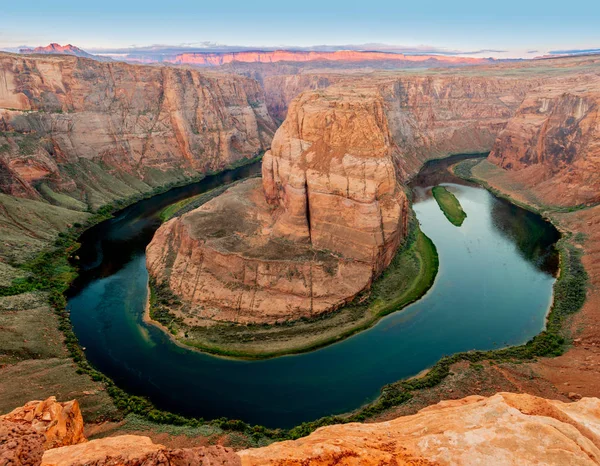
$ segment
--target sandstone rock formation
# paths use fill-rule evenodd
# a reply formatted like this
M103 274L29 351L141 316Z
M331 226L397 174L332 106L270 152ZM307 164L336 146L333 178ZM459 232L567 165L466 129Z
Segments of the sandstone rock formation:
M400 417L390 421L369 424L353 423L324 427L301 439L274 443L265 447L236 452L219 446L178 449L173 450L152 442L148 437L125 435L94 440L80 444L48 449L44 452L28 430L13 430L4 443L0 438L0 460L10 459L13 464L53 466L114 465L132 466L139 465L262 466L381 465L501 465L505 466L552 465L600 465L600 399L587 397L572 403L565 403L523 394L499 393L491 397L471 396L460 400L444 401L419 411L416 415ZM10 456L18 444L22 456Z
M510 172L513 179L532 190L544 204L571 205L596 203L600 201L600 79L588 78L577 81L542 87L529 94L498 138L490 155L490 160Z
M43 448L47 449L80 443L86 440L83 432L84 424L78 402L74 400L63 403L57 402L55 397L50 397L44 401L31 401L24 406L16 409L0 418L0 422L5 426L12 425L30 428L34 433L43 435Z
M132 435L125 435L116 437L95 440L79 445L48 450L44 453L41 466L83 466L92 464L96 466L111 465L127 466L150 465L179 466L240 466L240 459L232 450L218 446L170 450L159 444L155 444L147 437Z
M256 81L241 76L201 73L189 70L99 62L82 58L63 56L23 56L1 53L0 58L0 191L14 195L33 198L42 198L32 186L43 183L50 192L66 193L78 201L94 206L197 173L222 168L241 159L251 157L269 146L275 126L265 107L263 91ZM49 199L57 203L58 195Z
M500 393L489 398L473 396L460 400L442 402L422 410L416 415L403 417L387 422L368 424L348 424L321 428L307 437L294 441L276 443L267 447L239 452L243 466L274 465L280 466L319 465L477 465L600 465L600 399L586 398L574 403L565 403L524 395Z
M370 285L372 279L388 265L407 231L408 201L397 180L390 148L389 134L381 100L373 96L326 101L313 94L298 99L288 117L276 134L272 147L263 160L263 181L253 180L238 185L196 210L162 225L147 249L147 263L150 274L160 283L166 283L189 307L189 312L182 316L188 324L198 325L207 320L269 323L315 316L339 307Z

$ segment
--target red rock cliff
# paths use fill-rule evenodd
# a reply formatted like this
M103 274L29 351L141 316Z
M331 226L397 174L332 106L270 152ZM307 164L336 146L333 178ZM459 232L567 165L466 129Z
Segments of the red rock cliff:
M206 66L218 66L234 62L257 63L328 61L360 62L379 61L414 62L419 63L429 62L437 64L472 64L489 63L491 59L435 55L407 55L399 53L394 53L370 51L359 51L345 50L328 52L318 51L299 51L278 50L274 51L250 51L203 53L185 53L177 55L173 62L180 64L190 64Z

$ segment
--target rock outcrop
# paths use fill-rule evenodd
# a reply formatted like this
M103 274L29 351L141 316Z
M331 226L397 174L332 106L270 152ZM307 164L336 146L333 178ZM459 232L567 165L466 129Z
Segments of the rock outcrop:
M288 117L276 134L271 149L263 159L263 180L252 180L238 185L194 211L161 226L147 249L147 264L150 274L159 284L165 283L189 306L182 316L190 325L201 325L212 319L246 323L270 323L315 316L334 309L349 301L371 284L373 278L387 266L406 233L409 211L407 197L398 183L390 148L389 133L381 101L374 95L349 99L340 95L337 100L324 100L307 94L298 99Z
M18 196L40 198L33 185L46 184L46 193L62 193L93 206L191 175L220 168L252 156L269 147L276 126L266 110L263 90L256 81L244 77L172 68L109 63L68 56L23 56L1 53L0 58L0 191ZM50 200L56 203L59 196L55 195Z
M473 396L460 400L446 401L424 409L415 415L403 417L387 422L368 424L348 424L321 428L307 437L298 440L276 443L267 447L239 452L243 466L356 465L474 465L478 464L511 465L600 465L600 399L586 398L574 403L565 403L524 395L500 393L489 398Z
M489 464L510 466L547 465L600 465L600 399L587 397L571 404L523 394L499 393L491 397L473 396L458 400L446 401L423 409L414 415L401 417L386 422L341 424L321 428L306 437L291 441L278 442L265 447L236 452L220 446L173 449L154 443L147 437L127 435L98 439L79 444L54 448L42 448L27 430L15 430L0 440L0 460L10 459L8 464L35 466L136 465L262 466L381 465L472 465ZM20 444L22 456L9 456Z
M241 462L238 456L230 449L218 446L168 450L164 445L155 444L147 437L132 435L124 435L95 440L79 445L48 450L44 453L41 466L84 466L88 465L103 466L110 466L114 465L125 466L152 465L175 466L241 466Z
M499 136L489 157L490 161L507 170L515 181L528 188L544 203L567 206L600 202L600 79L590 78L563 84L543 87L529 94L505 129Z
M44 401L31 401L24 406L16 409L9 413L0 417L0 422L6 426L10 424L30 429L34 432L43 436L43 445L44 449L52 448L80 443L86 440L83 432L84 424L78 402L74 400L63 403L57 402L55 397L50 397Z

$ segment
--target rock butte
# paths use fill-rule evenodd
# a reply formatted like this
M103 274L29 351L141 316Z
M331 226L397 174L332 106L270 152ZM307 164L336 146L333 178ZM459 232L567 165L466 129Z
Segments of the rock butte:
M587 397L572 403L565 403L524 394L499 393L491 397L473 396L458 400L444 401L421 410L415 415L400 417L390 421L369 424L355 423L324 427L301 439L275 443L265 447L235 452L231 449L217 446L176 449L170 449L143 436L123 435L88 441L77 437L79 425L70 425L65 432L63 447L44 445L32 455L29 433L21 430L14 420L0 419L0 426L12 429L12 441L0 446L0 459L9 459L14 465L76 466L89 464L133 466L138 464L250 466L276 465L281 466L362 465L473 465L477 464L512 465L600 465L600 399Z
M368 97L325 101L308 93L295 101L288 117L276 134L271 149L263 156L263 180L252 180L238 185L201 207L160 227L147 249L147 263L150 274L160 283L165 283L190 306L189 317L192 324L197 319L260 323L268 323L315 316L339 307L370 285L372 279L388 265L407 231L408 201L398 182L390 148L390 136L381 100Z

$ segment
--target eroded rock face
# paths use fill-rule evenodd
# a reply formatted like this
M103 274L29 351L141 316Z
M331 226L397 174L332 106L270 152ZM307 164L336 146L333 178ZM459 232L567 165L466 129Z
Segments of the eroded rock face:
M50 397L44 401L31 401L24 406L16 409L0 418L0 422L6 425L10 424L30 428L32 432L43 435L43 445L44 449L76 444L87 441L83 432L84 424L78 402L75 400L63 403L57 402L55 397Z
M483 464L506 465L600 465L600 399L585 398L575 403L564 403L522 394L500 393L489 398L473 396L460 400L446 401L424 409L415 415L403 417L387 422L368 424L349 424L320 428L309 436L298 440L276 443L267 447L239 452L243 466L354 465L468 465Z
M574 205L600 202L600 79L581 79L581 81L541 88L527 96L514 117L509 122L505 130L499 136L488 159L511 173L515 180L532 190L545 204Z
M169 180L162 173L170 174L170 178L222 168L241 159L251 157L268 147L276 127L265 106L263 90L256 81L241 76L199 72L174 68L131 65L120 63L103 63L83 58L64 56L30 57L1 53L0 61L0 191L19 196L36 197L32 184L43 181L58 191L67 192L86 201L85 191L102 183L102 176L113 177L112 185L123 184L124 188L143 190L144 184L153 186Z
M154 444L149 437L130 435L124 435L95 440L79 445L52 449L45 452L41 462L41 466L82 466L86 465L103 466L136 466L140 465L189 466L240 466L240 459L232 450L217 446L171 450L160 444Z
M201 325L213 319L245 323L270 323L315 316L340 307L370 285L372 281L389 263L406 234L409 211L407 198L397 181L395 168L391 154L388 128L381 100L374 94L350 98L340 95L334 100L308 94L298 98L263 160L263 179L243 182L196 210L161 226L147 249L148 270L158 283L165 283L189 306L182 316L189 325Z

